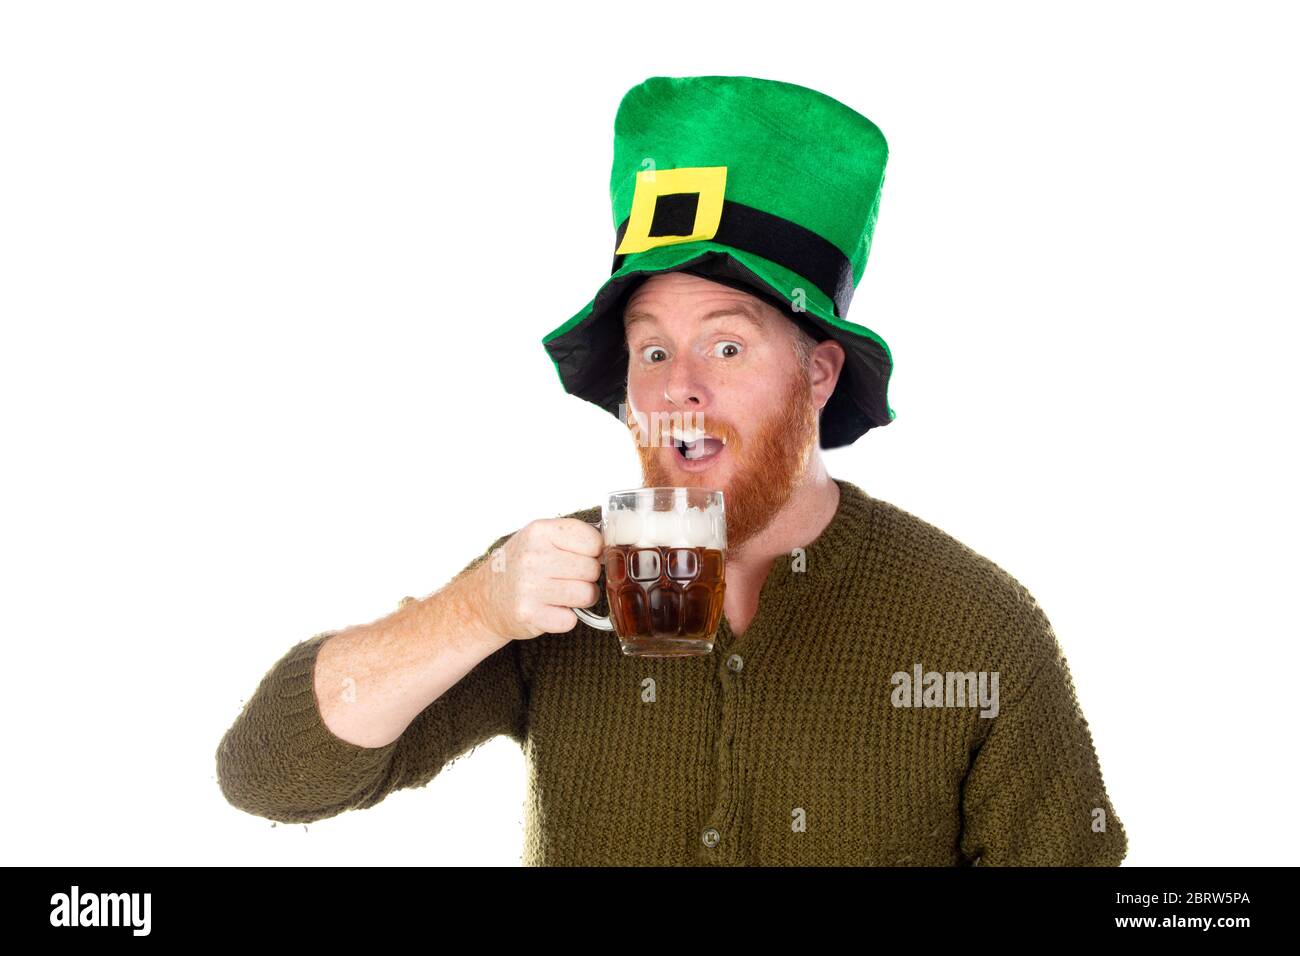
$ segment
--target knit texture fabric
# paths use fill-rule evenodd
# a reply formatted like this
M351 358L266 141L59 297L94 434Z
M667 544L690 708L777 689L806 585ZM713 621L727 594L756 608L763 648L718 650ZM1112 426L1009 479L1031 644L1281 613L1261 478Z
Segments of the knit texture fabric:
M528 766L523 863L536 865L1118 865L1127 852L1127 836L1107 796L1091 736L1052 625L1030 593L1005 571L936 527L837 478L841 497L836 516L815 540L772 565L750 626L737 637L723 616L712 655L675 659L626 657L613 634L579 623L572 631L508 643L416 716L399 739L381 748L360 747L335 737L321 720L312 684L315 654L331 630L294 645L267 673L216 750L219 785L231 805L278 822L309 822L377 804L396 789L424 786L452 761L502 733L521 744ZM908 691L898 675L997 673L996 716L973 695L964 704L927 679ZM597 522L600 507L564 515ZM466 567L488 560L507 533ZM604 593L593 612L608 610Z

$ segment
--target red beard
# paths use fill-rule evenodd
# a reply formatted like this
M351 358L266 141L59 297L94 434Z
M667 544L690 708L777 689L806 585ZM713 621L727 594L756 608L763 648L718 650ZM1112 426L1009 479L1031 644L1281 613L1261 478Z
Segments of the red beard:
M702 425L710 435L727 439L726 454L734 459L729 465L731 476L722 489L724 496L728 549L736 548L764 529L787 503L805 470L818 438L818 415L810 397L810 379L807 371L797 366L797 372L773 416L759 424L752 439L742 439L734 425L704 413ZM673 468L666 460L668 455L678 455L675 449L645 445L636 439L637 427L632 420L629 425L640 460L644 487L665 486L719 488L713 474L693 474ZM632 407L625 396L625 408Z

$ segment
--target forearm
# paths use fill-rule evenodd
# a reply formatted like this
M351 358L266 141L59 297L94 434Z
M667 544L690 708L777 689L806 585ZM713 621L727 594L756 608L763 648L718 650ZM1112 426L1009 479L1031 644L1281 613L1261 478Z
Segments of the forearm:
M386 617L369 624L350 627L327 639L319 649L314 670L314 687L322 722L340 739L363 747L381 747L397 739L419 713L464 677L482 661L510 641L494 633L482 613L481 590L486 564L461 574L435 594L407 604Z

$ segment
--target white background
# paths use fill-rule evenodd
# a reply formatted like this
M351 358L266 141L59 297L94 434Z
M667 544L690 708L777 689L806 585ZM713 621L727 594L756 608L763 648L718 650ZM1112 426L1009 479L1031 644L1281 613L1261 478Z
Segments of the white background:
M563 8L555 6L227 3L8 4L0 16L0 389L5 783L0 806L6 862L39 864L518 863L522 844L523 754L499 737L422 788L308 827L277 825L229 807L215 782L215 747L266 670L291 645L318 632L387 615L402 595L431 593L501 533L599 502L605 490L640 484L635 450L613 417L564 393L539 339L581 309L607 275L614 240L607 193L614 113L625 90L651 75L744 74L801 83L831 94L877 122L892 150L872 254L849 317L884 336L897 362L889 397L898 419L827 459L830 471L940 527L1014 574L1044 606L1065 652L1130 849L1126 865L1294 863L1296 616L1297 153L1294 34L1280 4L668 4Z

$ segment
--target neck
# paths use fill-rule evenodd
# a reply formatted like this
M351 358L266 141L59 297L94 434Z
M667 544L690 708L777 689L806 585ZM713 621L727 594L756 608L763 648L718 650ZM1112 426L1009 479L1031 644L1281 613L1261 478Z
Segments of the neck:
M838 510L840 494L839 487L826 471L819 448L814 448L804 471L786 503L767 526L748 540L734 547L728 546L727 561L729 571L734 568L743 573L761 574L777 556L788 555L794 548L803 546L812 541L828 526Z

